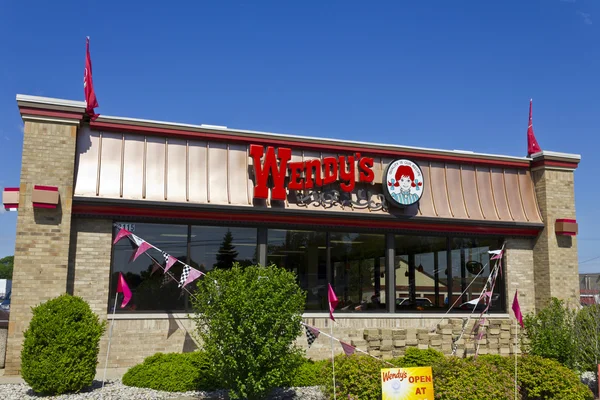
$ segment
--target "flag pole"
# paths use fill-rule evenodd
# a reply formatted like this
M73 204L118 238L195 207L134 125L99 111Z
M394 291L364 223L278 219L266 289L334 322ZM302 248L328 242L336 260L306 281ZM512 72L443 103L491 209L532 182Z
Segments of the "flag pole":
M334 400L336 400L336 390L335 375L335 371L334 350L333 328L333 326L334 322L335 321L331 320L331 330L330 328L331 334L331 346L332 366L332 372L333 386Z
M518 361L517 357L518 343L518 321L515 317L515 323L516 327L515 334L515 343L514 347L515 359L515 400L518 400L517 375L518 373L517 365Z
M113 318L112 318L109 330L109 335L107 349L105 364L103 380L102 381L102 388L104 388L104 386L106 379L107 367L109 356L111 341L114 322L116 311L118 295L117 291L115 295L115 300L113 310Z

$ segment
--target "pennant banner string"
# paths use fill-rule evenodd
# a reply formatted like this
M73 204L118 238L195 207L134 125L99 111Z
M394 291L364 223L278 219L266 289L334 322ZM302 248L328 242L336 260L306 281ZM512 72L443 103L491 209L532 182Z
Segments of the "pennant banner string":
M369 356L379 361L387 364L393 367L398 367L391 363L376 357L365 351L358 348L354 347L356 351L357 351L364 354ZM326 333L320 330L317 330L321 333L320 334L342 343L343 343L341 340ZM303 322L300 322L302 326L308 327L312 329L317 329Z

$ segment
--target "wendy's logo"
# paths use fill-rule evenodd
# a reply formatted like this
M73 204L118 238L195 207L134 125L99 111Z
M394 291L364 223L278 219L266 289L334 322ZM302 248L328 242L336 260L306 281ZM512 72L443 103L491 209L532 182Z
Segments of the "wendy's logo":
M382 184L384 193L390 202L395 205L402 207L411 205L417 203L421 197L424 189L423 184L423 174L419 166L415 163L406 159L398 159L389 164L386 170Z

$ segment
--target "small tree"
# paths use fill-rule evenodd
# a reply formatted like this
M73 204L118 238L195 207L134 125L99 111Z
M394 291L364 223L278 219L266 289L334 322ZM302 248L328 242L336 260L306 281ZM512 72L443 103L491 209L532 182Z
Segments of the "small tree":
M289 384L293 372L298 367L302 350L294 346L294 341L301 333L301 317L305 303L305 294L296 283L296 278L293 273L275 266L265 267L258 266L240 267L237 263L230 269L214 269L198 282L196 296L192 301L196 314L195 319L198 332L203 341L203 346L220 378L231 392L230 397L235 398L259 399L263 397L275 387Z
M233 236L229 230L228 230L224 237L216 256L217 262L213 267L223 269L227 268L231 268L236 261L239 253L235 250L235 246L233 244Z
M577 361L577 349L574 332L574 323L576 315L576 311L566 306L562 300L552 298L551 303L536 314L529 314L524 317L525 335L527 339L523 344L526 351L531 354L555 360L570 368L575 368Z
M14 262L14 256L7 256L0 259L0 279L12 279L13 270Z
M29 327L24 333L25 338L21 355L22 376L35 392L46 394L60 394L70 392L77 392L86 387L91 385L96 372L97 358L99 350L99 340L105 330L105 322L101 323L85 301L78 297L65 294L33 308L33 315Z

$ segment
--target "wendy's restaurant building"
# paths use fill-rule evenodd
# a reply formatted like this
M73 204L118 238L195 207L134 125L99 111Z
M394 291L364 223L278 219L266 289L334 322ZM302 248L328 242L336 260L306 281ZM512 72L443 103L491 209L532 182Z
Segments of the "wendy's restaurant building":
M523 313L541 309L553 296L578 304L579 294L574 186L574 173L581 158L577 155L543 151L528 158L274 134L207 125L190 125L102 115L93 122L86 116L84 102L18 95L16 100L25 125L20 185L3 192L4 207L18 209L13 288L6 357L6 373L19 373L22 338L31 317L31 307L66 292L83 297L100 317L114 321L109 367L129 367L157 352L175 352L196 349L188 294L152 270L152 262L143 256L130 263L132 247L125 239L113 245L115 235L122 227L202 272L243 264L274 264L295 272L300 286L307 292L304 322L318 329L329 328L327 286L330 282L338 296L334 336L376 356L390 357L402 354L406 346L432 347L447 353L472 354L475 344L469 329L484 308L488 308L487 329L478 342L479 353L512 354L515 323L508 311L516 289ZM112 313L118 273L122 271L133 293L132 302ZM328 357L330 342L320 336L306 352L313 358ZM496 262L489 259L501 249L500 270L488 287ZM181 274L179 263L171 268L174 275ZM101 343L101 355L106 349L106 336ZM298 344L307 347L305 338L299 337Z

